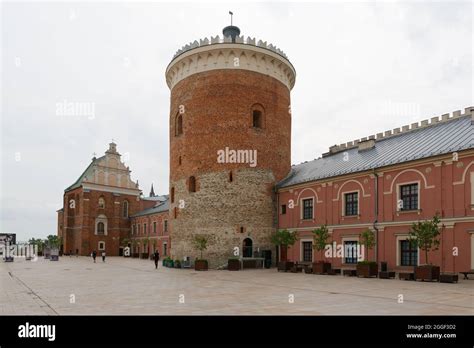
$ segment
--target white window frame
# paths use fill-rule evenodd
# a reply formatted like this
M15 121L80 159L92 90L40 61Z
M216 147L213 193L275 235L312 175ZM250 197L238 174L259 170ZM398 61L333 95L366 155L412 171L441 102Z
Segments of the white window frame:
M300 219L304 221L308 221L315 220L315 197L314 197L308 196L310 197L306 197L300 198L300 207L301 205L300 212ZM304 200L308 200L311 199L312 201L312 218L308 219L304 219Z
M407 212L413 211L417 211L421 210L421 183L418 179L418 181L411 181L407 182L399 183L396 184L397 197L396 202L396 211L399 212L404 212L409 211ZM401 186L410 185L412 184L417 184L418 186L418 196L417 203L418 209L416 210L403 210L398 207L398 203L401 198L401 192L400 190Z
M104 224L104 234L102 235L106 236L108 233L108 225L107 221L108 221L107 217L105 215L101 214L95 220L95 235L98 235L98 226L99 222L105 223Z
M300 256L299 258L300 262L308 262L303 260L304 259L303 257L304 253L303 246L303 242L311 242L313 245L311 246L314 246L314 241L312 238L302 238L304 239L300 239ZM314 257L314 248L312 248L312 252L311 257L312 258L311 262L313 262L315 258Z
M99 241L98 244L98 250L101 251L105 251L105 241ZM101 246L101 245L103 245L102 249Z
M355 217L360 216L360 199L361 195L360 194L360 190L352 190L350 191L346 191L342 192L342 216L345 217ZM346 212L346 194L350 194L351 193L357 193L357 215L347 215Z
M346 263L345 260L346 257L345 252L345 242L357 242L357 244L360 248L361 244L358 236L348 236L346 237L342 237L341 240L342 245L344 253L344 255L342 259L341 260L341 265L346 266L352 266L357 265L357 261L356 263ZM364 254L363 257L365 256Z
M409 239L409 235L407 234L405 235L400 235L396 237L396 266L399 267L414 267L412 266L402 266L401 263L401 255L400 242ZM417 248L417 265L420 265L420 248Z
M99 197L98 202L98 207L102 209L105 209L105 199L103 197ZM101 203L102 201L102 205Z

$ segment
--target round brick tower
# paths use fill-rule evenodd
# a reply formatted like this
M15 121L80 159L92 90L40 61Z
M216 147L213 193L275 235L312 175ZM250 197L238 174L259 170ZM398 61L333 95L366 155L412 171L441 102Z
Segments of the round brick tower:
M193 241L195 235L206 235L209 239L208 247L203 253L203 258L209 260L209 267L214 268L224 265L236 250L244 257L252 257L264 250L275 250L270 241L271 234L275 231L278 211L274 191L275 184L286 176L291 168L291 121L290 92L295 82L295 70L284 53L272 45L265 42L239 36L240 30L234 26L223 28L224 39L218 37L197 41L185 46L176 53L166 70L166 80L171 92L170 115L170 212L171 254L173 258L200 257L200 252L195 249Z

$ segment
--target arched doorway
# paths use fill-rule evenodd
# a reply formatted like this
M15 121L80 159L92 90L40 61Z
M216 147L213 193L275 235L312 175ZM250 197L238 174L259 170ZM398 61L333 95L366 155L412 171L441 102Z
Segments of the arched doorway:
M249 238L245 238L243 241L243 257L252 257L253 253L252 247L253 249L253 243L251 239Z

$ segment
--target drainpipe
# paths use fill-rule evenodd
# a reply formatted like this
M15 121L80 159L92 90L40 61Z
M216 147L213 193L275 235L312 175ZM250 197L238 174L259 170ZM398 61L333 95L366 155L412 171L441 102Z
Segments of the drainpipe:
M373 175L374 173L375 179L375 199L374 206L375 220L373 223L373 228L376 232L375 233L375 244L376 242L375 249L375 260L378 265L378 250L379 246L378 241L378 233L379 231L377 227L378 217L378 176L374 169Z

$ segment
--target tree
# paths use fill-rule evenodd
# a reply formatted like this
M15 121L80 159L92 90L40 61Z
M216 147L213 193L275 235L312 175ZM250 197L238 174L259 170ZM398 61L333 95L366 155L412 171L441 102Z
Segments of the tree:
M437 213L432 220L419 221L415 223L413 223L410 231L408 240L412 246L417 247L424 251L425 251L425 263L428 264L428 251L433 250L438 250L440 243L439 237L441 232L439 227L440 219Z
M285 253L282 253L281 257L282 261L286 261L286 250L288 247L294 245L297 239L297 235L296 232L291 232L286 229L282 229L284 230L278 230L271 238L271 242L275 245L280 247L284 247L282 249Z
M326 225L323 225L317 229L313 230L312 233L314 234L313 239L314 244L313 246L317 251L321 251L325 249L327 244L328 244L329 235L329 231Z
M272 243L276 245L277 246L284 246L288 247L289 246L294 245L297 239L297 236L295 232L291 232L286 229L282 229L284 230L278 230L271 238Z
M56 235L48 235L45 241L45 243L48 247L53 248L59 248L62 242L62 238L61 238Z
M203 250L206 250L209 241L209 237L202 235L195 235L193 239L193 243L195 248L200 251L201 255L200 259L202 259Z
M37 248L38 252L42 252L44 248L45 242L44 240L39 238L40 239L31 238L30 240L29 238L28 244L32 245L37 246Z
M364 260L368 261L368 250L373 248L376 244L375 239L375 235L373 231L368 228L367 229L363 231L360 235L360 243L365 246L366 259Z

